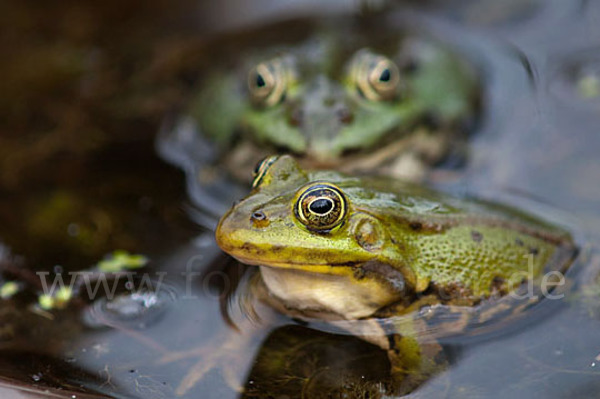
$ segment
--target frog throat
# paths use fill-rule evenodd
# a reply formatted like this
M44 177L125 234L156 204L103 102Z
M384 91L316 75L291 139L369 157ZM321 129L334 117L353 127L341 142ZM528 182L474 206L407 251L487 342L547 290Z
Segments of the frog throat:
M397 300L402 295L400 291L388 284L383 283L377 279L358 279L350 275L326 275L295 269L287 269L264 266L260 266L262 278L270 293L284 303L287 307L302 311L312 311L330 313L345 319L356 319L370 316L381 308Z

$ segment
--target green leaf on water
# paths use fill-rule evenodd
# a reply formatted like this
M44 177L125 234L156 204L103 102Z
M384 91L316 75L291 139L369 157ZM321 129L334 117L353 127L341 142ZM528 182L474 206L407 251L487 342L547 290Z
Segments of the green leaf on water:
M116 250L108 257L97 264L98 269L103 272L117 272L140 268L146 265L148 261L148 258L142 255L136 254L131 254L124 250Z
M3 299L8 299L10 298L18 292L20 288L17 282L9 281L0 286L0 298Z

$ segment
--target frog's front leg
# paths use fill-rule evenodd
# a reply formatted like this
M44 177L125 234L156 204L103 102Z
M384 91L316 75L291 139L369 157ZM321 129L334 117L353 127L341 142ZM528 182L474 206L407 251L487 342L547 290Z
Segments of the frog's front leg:
M387 351L391 368L390 373L394 390L396 394L404 394L410 392L436 374L444 370L447 364L443 355L443 348L437 343L433 342L421 343L414 337L398 334L394 334L389 337L390 347Z

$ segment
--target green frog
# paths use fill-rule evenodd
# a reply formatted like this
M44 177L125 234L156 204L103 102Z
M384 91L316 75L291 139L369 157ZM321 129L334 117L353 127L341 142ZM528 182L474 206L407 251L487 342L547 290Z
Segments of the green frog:
M187 112L200 134L218 145L215 161L219 168L225 167L240 181L249 181L246 171L267 155L274 152L294 153L306 168L331 168L348 172L378 172L392 176L420 180L432 165L442 160L451 151L458 154L466 136L466 128L476 116L479 88L476 70L446 44L421 32L408 32L381 18L348 18L289 22L252 34L221 43L202 74L198 92L192 100Z
M290 155L265 158L255 174L252 192L223 216L216 230L217 243L226 252L245 264L258 266L259 272L253 281L266 303L283 313L299 319L324 321L339 326L388 351L393 375L404 380L425 366L421 342L449 335L466 333L469 326L488 325L516 316L560 285L577 251L570 234L561 228L509 207L479 200L457 198L409 183L384 177L358 177L327 170L305 170Z

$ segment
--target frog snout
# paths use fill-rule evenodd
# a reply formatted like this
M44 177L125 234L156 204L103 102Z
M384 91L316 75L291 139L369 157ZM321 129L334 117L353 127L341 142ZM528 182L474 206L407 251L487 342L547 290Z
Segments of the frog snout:
M310 123L315 118L329 126L334 125L340 126L352 123L354 116L352 111L348 105L344 102L333 99L324 99L320 108L314 105L307 106L306 104L297 105L289 113L288 121L290 125L302 128L305 130L309 128L314 128L315 123ZM306 136L310 136L310 132L307 132Z
M320 76L310 84L301 103L297 104L298 108L296 114L303 123L301 125L307 129L323 125L328 126L349 124L352 120L352 113L347 103L346 93L343 87L337 82L331 80L324 76ZM310 131L306 133L310 136Z
M301 99L294 103L289 103L288 116L289 124L299 129L307 144L305 155L321 163L325 163L340 156L336 143L342 130L354 120L353 110L349 104L346 90L338 83L321 74L308 85Z
M336 119L341 125L345 125L350 123L353 119L353 115L351 110L342 96L332 96L327 96L322 99L322 107L320 111L324 114L329 115L332 119Z

